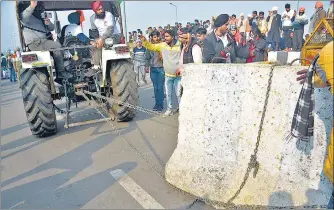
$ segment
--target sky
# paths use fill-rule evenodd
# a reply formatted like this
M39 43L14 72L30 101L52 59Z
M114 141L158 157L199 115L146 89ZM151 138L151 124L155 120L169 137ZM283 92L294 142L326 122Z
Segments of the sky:
M168 24L174 25L175 21L180 22L184 25L188 22L192 22L196 19L203 20L207 20L214 16L225 13L230 15L235 14L238 16L242 13L246 14L251 14L253 10L264 11L266 15L273 6L278 6L280 15L284 10L284 5L290 2L292 10L297 8L297 1L126 1L125 6L127 25L127 32L139 29L141 29L144 33L149 26L157 27L160 26L164 26ZM19 46L19 42L15 10L15 1L1 1L1 53L8 50ZM313 14L314 10L315 1L300 1L298 5L306 8L306 14L309 18ZM85 11L84 31L88 36L88 30L90 26L89 17L93 14L92 11ZM67 15L71 12L68 11L64 12L59 12L58 17L62 26L69 23L67 21ZM326 12L329 6L329 1L323 1L325 6ZM177 20L176 17L176 8L169 3L172 3L177 6ZM308 31L308 24L306 27L306 31Z

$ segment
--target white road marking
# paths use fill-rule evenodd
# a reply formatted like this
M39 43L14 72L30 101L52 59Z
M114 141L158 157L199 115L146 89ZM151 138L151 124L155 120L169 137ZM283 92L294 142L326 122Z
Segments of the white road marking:
M115 169L117 170L110 171L110 173L115 180L118 180L119 184L140 204L144 209L163 209L165 208L161 205L152 197L144 190L134 181L126 174L125 174L123 170L119 169Z
M12 209L21 205L25 204L25 200L22 201L11 207L8 209Z

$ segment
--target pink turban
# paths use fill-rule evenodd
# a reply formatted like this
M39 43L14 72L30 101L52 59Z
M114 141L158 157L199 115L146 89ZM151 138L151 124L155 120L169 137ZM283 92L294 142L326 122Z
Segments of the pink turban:
M94 1L91 5L92 10L95 12L97 12L101 5L102 7L103 5L104 4L100 1Z

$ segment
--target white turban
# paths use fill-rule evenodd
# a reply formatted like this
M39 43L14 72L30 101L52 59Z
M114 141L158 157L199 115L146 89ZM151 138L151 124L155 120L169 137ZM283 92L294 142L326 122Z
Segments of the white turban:
M240 17L245 15L243 14L245 13L242 13L241 12Z
M252 18L252 15L250 14L248 14L248 17Z
M272 7L272 11L278 11L278 7L277 6L273 6L275 7Z

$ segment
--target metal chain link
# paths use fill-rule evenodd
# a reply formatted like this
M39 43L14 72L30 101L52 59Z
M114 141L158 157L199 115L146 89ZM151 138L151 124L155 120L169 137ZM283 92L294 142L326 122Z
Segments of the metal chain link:
M269 75L268 83L267 87L265 100L263 108L262 113L261 119L258 132L257 139L254 151L250 158L247 169L242 182L239 188L233 196L228 200L227 204L228 204L232 205L232 201L239 195L241 191L244 187L249 177L249 175L252 169L254 169L253 174L253 178L255 178L257 174L259 167L259 163L257 160L257 155L262 133L264 120L268 104L268 101L270 93L274 68L274 66L271 66L271 69Z
M143 153L142 153L126 138L122 134L122 130L118 130L114 124L111 121L107 121L111 126L113 130L115 130L120 138L121 138L138 154L153 170L157 172L158 175L164 179L165 179L164 173L163 173L152 164L151 163L146 157ZM136 110L142 110L146 113L159 116L156 112L149 110L146 109L142 107L135 107ZM94 107L100 115L104 118L106 118L103 114L99 109L99 107ZM127 106L132 108L133 105L128 103L122 102L123 105ZM103 98L113 100L111 101L120 102L119 100L111 98L103 97ZM89 91L89 94L93 96L97 94L91 93ZM85 92L87 93L86 91L82 91L85 93ZM102 96L97 96L100 97ZM93 98L92 100L94 100ZM129 106L130 105L132 106Z
M274 68L280 64L272 65L269 75L268 84L266 92L266 96L258 132L256 144L253 153L250 158L247 169L242 182L240 186L236 192L226 203L224 202L211 200L195 196L196 198L194 202L201 201L213 206L218 206L227 209L282 209L287 208L291 209L306 208L326 208L326 205L293 206L286 207L276 206L272 206L250 205L237 205L232 202L239 194L244 187L248 179L250 173L254 168L253 174L253 178L255 178L257 174L259 167L259 163L257 160L257 155L262 133L264 120L267 109L268 103L271 87ZM165 118L165 116L159 112L154 111L138 106L109 97L108 98L100 95L83 90L83 93L102 98L106 100L111 101L118 104L153 116L157 116ZM149 166L152 169L163 179L165 180L165 176L164 172L160 170L153 164L149 161L147 157L136 148L126 137L122 135L122 131L117 129L115 125L111 121L107 121L111 126L124 141L145 161ZM172 185L171 186L176 190L185 194L190 194ZM98 107L93 107L98 111L100 115L105 118L105 117L100 110L98 110Z
M138 106L125 102L122 101L111 97L105 97L98 94L89 92L90 91L83 90L83 93L88 94L94 96L98 98L101 98L108 101L111 101L112 104L110 105L112 106L113 103L117 103L119 105L125 106L144 113L154 116L159 116L164 118L167 117L160 112L159 112L144 108L140 106Z

